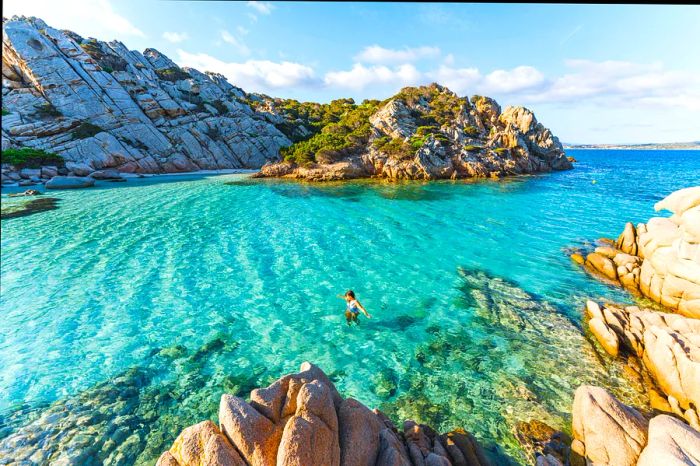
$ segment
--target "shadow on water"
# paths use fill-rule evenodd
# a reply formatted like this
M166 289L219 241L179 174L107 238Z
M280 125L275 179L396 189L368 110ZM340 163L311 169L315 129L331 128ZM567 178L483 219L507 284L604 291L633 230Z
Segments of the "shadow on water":
M46 198L43 197L15 204L3 205L0 215L0 219L7 219L23 217L46 211L55 210L59 208L58 203L59 199L50 197Z
M440 201L452 199L459 193L452 189L456 186L469 187L487 187L503 192L513 192L526 187L525 181L528 177L513 177L496 180L483 179L437 180L426 181L416 180L390 181L381 179L362 179L342 181L316 182L310 182L295 180L267 178L261 179L247 177L223 183L228 186L245 187L266 185L273 193L290 198L308 198L317 197L336 198L351 202L358 202L362 196L377 196L383 199L399 201Z

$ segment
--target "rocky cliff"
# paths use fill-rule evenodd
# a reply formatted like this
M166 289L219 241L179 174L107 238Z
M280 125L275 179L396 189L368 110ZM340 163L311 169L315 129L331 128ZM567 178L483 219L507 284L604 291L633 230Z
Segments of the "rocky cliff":
M2 149L30 148L62 156L66 167L52 163L18 168L42 169L38 174L3 168L3 182L36 183L50 179L50 174L85 176L95 171L114 168L122 172L154 173L234 168L259 168L266 164L260 176L283 176L313 180L343 179L373 176L394 179L423 179L501 176L572 168L557 138L535 119L533 112L521 107L502 108L491 98L475 96L469 101L436 84L418 88L407 88L386 101L366 101L357 106L352 99L340 99L327 104L304 103L243 92L220 75L179 66L157 50L132 51L119 41L105 42L52 28L37 18L14 17L3 21Z
M393 179L430 179L492 177L563 170L572 168L559 140L537 120L531 111L522 107L507 107L503 112L497 102L487 97L475 96L470 99L458 96L444 86L433 85L406 89L384 102L367 101L326 126L309 142L297 143L287 151L283 162L264 165L258 177L283 177L322 181L369 177Z
M689 317L700 318L700 186L676 191L655 205L655 210L668 210L674 214L670 218L655 217L636 226L629 222L616 241L608 241L608 245L600 246L588 254L584 260L580 252L572 255L573 259L583 264L587 270L623 286L634 293L640 294L663 306Z
M38 18L14 18L3 21L2 82L2 150L17 147L37 148L57 153L65 159L67 170L77 175L86 175L96 170L113 167L123 172L170 172L230 168L258 168L266 162L279 158L279 149L291 143L268 119L265 113L256 113L247 103L247 94L226 81L223 76L180 67L155 49L147 49L142 53L128 49L119 41L106 42L83 38L72 32L53 29Z

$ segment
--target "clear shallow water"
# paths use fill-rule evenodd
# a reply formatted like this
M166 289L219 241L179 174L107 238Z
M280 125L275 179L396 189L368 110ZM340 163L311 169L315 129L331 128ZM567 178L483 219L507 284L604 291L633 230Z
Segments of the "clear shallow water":
M152 462L184 426L215 415L221 392L246 392L298 367L305 359L316 363L333 377L342 393L385 410L397 420L411 416L443 430L462 426L487 442L498 442L514 461L523 462L511 430L516 421L538 418L560 428L566 427L574 388L583 382L612 386L623 398L634 399L636 392L613 365L604 365L580 331L580 311L587 296L628 299L622 292L603 286L572 265L563 249L603 236L616 237L626 221L641 222L654 215L653 204L672 191L700 183L700 151L568 151L579 160L574 171L496 182L445 182L392 184L361 182L336 185L311 185L251 180L240 174L169 182L139 181L123 186L50 194L60 199L57 210L2 221L0 356L0 452L15 433L69 430L79 416L91 418L90 441L60 438L73 454L83 454L84 462ZM349 329L343 321L344 303L334 296L352 287L374 318ZM45 415L50 404L61 417Z

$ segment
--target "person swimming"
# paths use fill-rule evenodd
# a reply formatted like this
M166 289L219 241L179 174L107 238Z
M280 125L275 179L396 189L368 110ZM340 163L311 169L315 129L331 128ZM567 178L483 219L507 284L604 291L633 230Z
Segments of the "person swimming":
M366 310L360 302L356 299L355 294L353 290L349 290L343 295L338 295L339 298L345 299L347 305L345 313L346 321L349 326L353 321L357 326L359 323L358 318L360 311L368 318L371 318L371 316Z

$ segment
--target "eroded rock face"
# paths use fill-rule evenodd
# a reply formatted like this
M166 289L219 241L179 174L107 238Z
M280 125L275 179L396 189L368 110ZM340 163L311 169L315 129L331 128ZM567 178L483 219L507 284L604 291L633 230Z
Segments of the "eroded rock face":
M599 466L634 466L642 450L646 444L648 423L638 411L621 403L605 390L601 388L584 385L578 388L575 395L573 409L573 429L574 441L572 447L575 451L593 464Z
M256 168L271 160L278 160L279 148L291 142L262 114L256 114L245 102L246 94L226 81L221 75L180 68L166 56L151 48L142 53L128 50L120 41L106 42L83 38L73 33L52 28L38 18L14 18L3 22L3 110L10 112L2 117L2 147L34 147L57 153L66 160L66 167L77 175L85 176L94 171L113 168L123 172L173 172L203 169Z
M191 426L182 431L170 449L162 455L158 461L158 466L174 465L178 464L184 466L246 466L245 462L227 439L211 421L204 421L198 424Z
M619 284L634 293L638 293L664 306L688 317L700 318L700 186L676 191L655 205L656 210L669 210L674 214L669 218L652 217L646 224L635 226L628 222L613 246L598 247L586 256L585 268L608 280Z
M438 179L484 177L496 177L570 169L572 164L565 156L561 143L548 129L538 122L531 111L522 107L508 107L502 113L500 106L492 99L475 95L472 102L437 84L415 88L406 88L379 108L369 119L372 134L364 147L331 163L316 163L306 166L285 162L265 165L258 176L265 177L283 177L315 181L343 180L353 178L376 177L396 180L405 179ZM375 143L390 140L409 145L400 154L388 153Z
M700 464L700 433L682 422L670 416L661 415L652 419L649 424L648 443L639 457L638 466L655 466L659 465L670 466L684 466Z
M491 465L490 460L473 436L463 431L456 431L440 436L427 426L407 421L402 432L398 432L388 419L378 411L371 411L356 400L342 398L326 375L317 367L309 363L303 363L299 373L284 376L268 387L251 391L250 403L231 395L222 395L219 415L221 432L209 420L190 427L182 432L171 448L160 457L158 466L180 466L206 464L245 464L255 466L277 465L382 466L410 466ZM222 462L213 462L212 458L220 458Z
M593 301L588 301L586 308L591 331L608 353L616 357L621 350L633 357L639 358L655 384L667 399L660 403L656 403L656 408L672 412L683 418L693 426L699 429L697 408L700 404L700 320L676 314L658 312L650 309L641 309L635 306L621 307L608 304L601 307Z
M599 387L581 386L576 393L573 411L573 431L575 439L572 444L572 449L586 458L586 464L594 466L607 465L666 466L694 466L700 464L700 431L676 418L663 414L655 416L649 422L633 408L622 404L605 390Z

